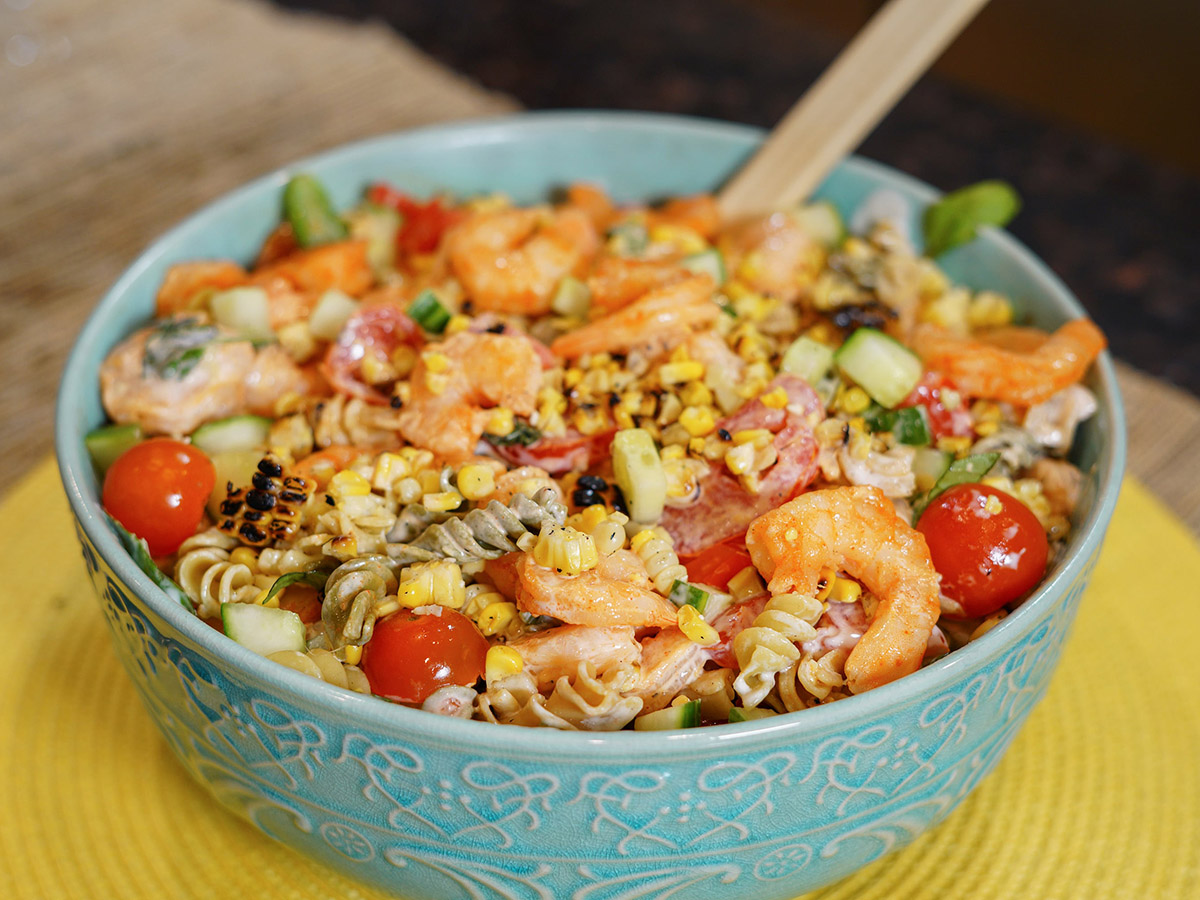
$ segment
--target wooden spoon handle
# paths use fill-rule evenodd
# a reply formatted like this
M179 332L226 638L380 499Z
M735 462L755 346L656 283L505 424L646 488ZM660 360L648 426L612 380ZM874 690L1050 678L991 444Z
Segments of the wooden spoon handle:
M891 0L867 24L801 99L790 109L752 159L721 189L719 200L723 216L730 220L756 214L804 200L845 154L855 148L988 0Z

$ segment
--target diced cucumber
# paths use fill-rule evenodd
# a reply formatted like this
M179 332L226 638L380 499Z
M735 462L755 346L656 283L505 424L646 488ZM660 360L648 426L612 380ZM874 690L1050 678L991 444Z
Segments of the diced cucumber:
M801 335L785 350L780 363L780 369L802 378L811 385L816 385L827 375L833 365L835 350L831 347L806 335Z
M309 330L315 337L329 341L336 340L348 319L356 313L360 307L360 303L337 289L329 289L320 297L309 318Z
M305 627L299 616L295 612L274 607L267 607L249 603L224 603L221 607L221 618L226 635L241 645L264 656L283 650L295 650L302 651L306 650Z
M259 449L245 449L220 452L209 455L215 471L214 487L206 506L207 511L212 519L219 522L221 518L220 506L226 498L230 484L235 488L246 488L250 486L259 462L263 456L263 451Z
M562 278L551 300L551 309L559 315L577 318L582 318L587 315L591 301L591 292L585 283L574 277L569 275Z
M367 241L366 252L368 263L375 274L381 276L395 269L396 241L400 223L400 217L397 211L386 207L373 204L364 204L344 216L351 237Z
M793 213L793 218L802 229L826 247L831 249L840 246L847 234L845 224L839 212L831 202L822 200L804 205Z
M696 727L700 726L701 720L700 709L701 701L696 699L640 716L634 719L634 729L650 731L669 730Z
M407 314L425 330L433 334L441 334L451 318L451 312L446 308L433 290L425 289L408 305Z
M240 415L223 419L200 426L191 434L191 442L211 458L215 454L236 450L266 449L272 420L265 417L249 415Z
M102 476L117 458L137 443L141 442L144 436L141 427L135 423L103 426L92 431L85 436L84 441L97 472Z
M240 286L214 293L209 302L213 316L218 323L236 332L239 336L256 340L264 340L274 338L274 333L270 324L269 302L265 289L255 286Z
M779 714L769 708L751 707L747 708L743 707L733 707L729 710L728 721L732 723L744 722L758 720L776 716Z
M651 435L643 428L617 430L612 443L612 458L615 480L625 498L630 517L634 522L645 523L658 522L665 504L667 485L664 469L657 448Z
M947 469L953 457L951 453L931 447L922 447L915 450L913 469L917 490L924 492L928 492Z
M726 282L726 270L722 254L714 248L706 250L686 256L681 261L681 265L690 272L709 275L718 288Z
M900 443L912 446L927 446L932 443L932 433L925 408L920 405L891 410L879 410L875 416L865 416L868 425L872 431L880 432L885 431L891 432L896 440Z
M346 225L336 213L321 182L312 175L300 174L291 178L285 187L283 195L284 215L292 227L296 239L300 246L307 248L344 239L348 233Z
M698 612L704 614L710 596L709 592L699 587L682 580L675 580L667 597L677 606L690 605L696 608Z
M892 408L909 395L924 373L920 358L901 343L874 328L864 327L855 331L835 354L834 360L839 370L858 384L877 402L885 407Z

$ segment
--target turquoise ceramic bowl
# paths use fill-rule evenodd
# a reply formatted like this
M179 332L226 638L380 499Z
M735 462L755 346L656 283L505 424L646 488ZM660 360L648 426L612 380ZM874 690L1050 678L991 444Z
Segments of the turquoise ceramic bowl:
M66 367L57 410L57 453L85 559L122 661L181 764L223 804L291 848L365 882L414 898L527 898L531 900L663 897L786 898L834 881L906 843L948 815L997 762L1046 688L1114 510L1123 466L1123 422L1114 373L1106 354L1090 379L1101 409L1080 433L1077 457L1089 484L1067 556L1019 611L974 644L894 684L829 706L764 721L676 732L587 734L522 729L444 718L344 692L280 667L236 645L172 603L138 570L106 525L82 437L102 420L96 373L107 350L150 316L156 287L170 262L207 256L248 259L278 219L281 189L291 170L315 171L341 206L355 200L369 181L382 178L413 191L502 191L531 202L572 179L598 180L622 200L713 190L749 155L762 135L745 127L649 115L557 113L516 116L395 134L338 149L257 180L190 217L143 253L103 299L84 329ZM1044 327L1083 313L1066 289L1031 253L1006 234L993 231L945 260L952 275L970 284L1004 290ZM878 187L892 188L921 207L935 195L929 188L872 162L850 159L819 191L847 212Z

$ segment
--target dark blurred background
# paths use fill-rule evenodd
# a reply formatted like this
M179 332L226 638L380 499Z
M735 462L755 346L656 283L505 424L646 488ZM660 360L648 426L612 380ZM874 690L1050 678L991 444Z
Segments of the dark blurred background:
M863 145L860 152L947 190L994 176L1013 182L1025 199L1025 208L1010 228L1066 280L1108 334L1117 356L1200 395L1200 31L1200 2L1189 0L994 0ZM770 127L880 4L872 0L534 0L274 0L278 5L355 19L378 19L448 66L533 108L621 108L686 113ZM403 91L404 85L381 85L379 89Z

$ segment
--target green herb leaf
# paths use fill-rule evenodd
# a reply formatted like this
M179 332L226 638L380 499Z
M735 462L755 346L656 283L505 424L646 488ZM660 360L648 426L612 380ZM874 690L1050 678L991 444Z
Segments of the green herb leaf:
M542 435L538 429L522 419L515 419L514 429L505 435L486 434L482 437L495 446L505 446L518 445L527 447L541 439Z
M926 209L923 222L926 254L930 257L936 257L975 238L980 225L1004 226L1016 215L1021 205L1020 197L1012 186L1002 181L990 180L962 188L947 195Z
M992 469L1001 456L999 452L975 454L953 461L928 492L913 504L913 523L915 524L929 504L949 488L959 484L979 481Z
M266 605L270 600L287 587L296 583L303 583L323 591L330 573L322 570L312 570L310 571L294 572L285 574L276 579L261 605Z
M153 560L145 540L133 535L116 520L109 515L110 523L117 535L120 542L141 570L162 590L171 598L190 611L195 611L194 604L182 588L160 570Z
M216 326L202 323L198 318L186 317L166 320L156 327L147 338L143 354L143 371L146 377L154 376L164 379L182 380L191 372L203 356L205 347L219 335Z

